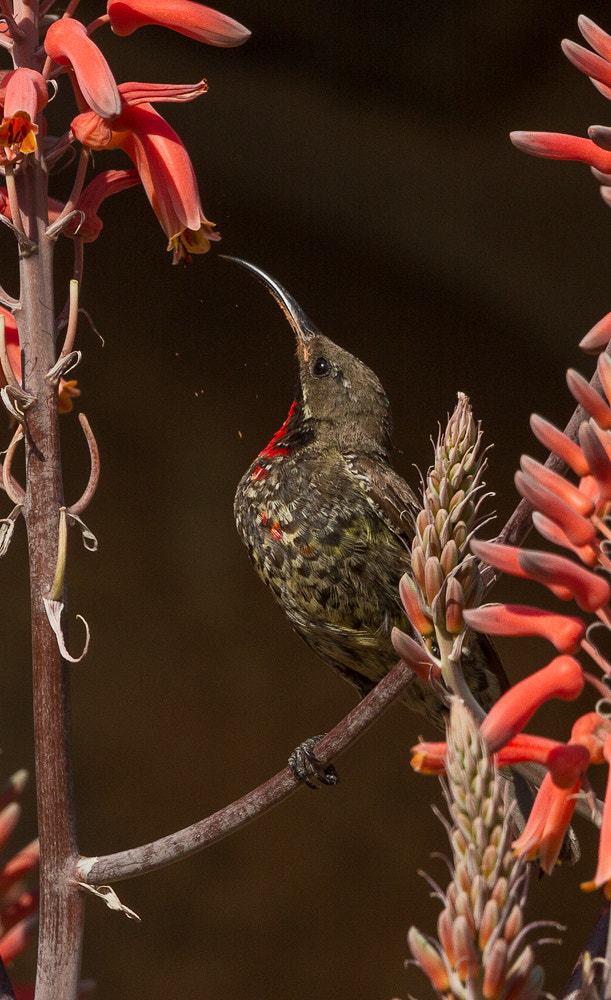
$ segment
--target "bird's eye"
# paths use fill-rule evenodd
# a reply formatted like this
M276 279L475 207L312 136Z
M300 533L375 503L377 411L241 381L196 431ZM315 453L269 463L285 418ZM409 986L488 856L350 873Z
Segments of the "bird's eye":
M320 356L314 363L312 367L313 375L318 378L328 377L332 372L332 368L331 364L327 358Z
M425 641L425 643L430 651L434 657L439 658L440 656L440 651L439 646L435 638L428 637Z

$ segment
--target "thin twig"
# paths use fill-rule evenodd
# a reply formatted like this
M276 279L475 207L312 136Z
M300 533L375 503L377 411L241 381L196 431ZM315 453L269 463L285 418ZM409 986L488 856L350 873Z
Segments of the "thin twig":
M91 885L114 882L154 870L201 850L222 839L253 820L304 785L286 768L262 785L210 816L186 828L143 846L101 857L81 858L76 867L76 878ZM413 679L413 671L401 660L353 710L316 745L316 757L323 768L349 747L382 713L401 693Z

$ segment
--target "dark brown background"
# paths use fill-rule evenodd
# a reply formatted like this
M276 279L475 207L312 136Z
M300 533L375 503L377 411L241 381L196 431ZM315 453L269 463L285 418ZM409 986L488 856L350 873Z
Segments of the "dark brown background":
M163 238L141 192L122 193L106 208L104 234L87 252L83 302L104 338L104 348L83 320L80 330L82 405L99 439L103 479L86 519L100 540L99 555L86 554L74 536L70 567L72 612L84 613L92 629L91 652L73 672L74 748L80 844L84 853L102 854L157 837L210 813L273 774L299 740L331 727L354 703L354 694L293 635L252 571L233 527L232 499L240 474L284 418L295 383L292 336L277 307L252 277L218 258L220 250L257 262L286 285L326 333L365 359L380 375L394 406L398 468L414 483L431 456L429 439L461 390L468 393L493 447L488 478L501 519L515 504L513 473L522 450L541 455L526 422L533 409L563 423L571 407L562 372L571 363L589 375L594 364L577 350L578 339L611 307L608 279L609 216L586 167L529 159L508 144L510 128L539 128L584 133L589 124L609 122L609 106L559 52L562 36L577 37L577 2L349 2L345 0L227 0L222 9L253 29L253 40L237 51L214 50L149 28L123 40L98 34L119 79L193 80L207 75L211 92L194 105L164 109L193 154L206 211L223 233L223 243L189 269L171 268ZM100 998L361 998L424 995L428 990L416 969L403 970L406 931L413 921L432 933L437 909L417 868L444 879L444 865L428 856L446 844L428 803L439 796L435 782L411 773L408 748L427 725L395 707L340 763L341 787L329 793L302 791L257 823L188 862L118 886L120 897L144 919L136 926L92 901L88 906L83 974L97 978ZM2 771L32 764L25 544L21 527L4 565L1 717ZM542 949L550 990L560 989L599 903L575 888L594 871L591 854L580 867L532 885L530 915L569 922L569 946ZM87 475L85 450L73 416L63 420L68 500L78 494ZM544 663L548 651L524 641L502 644L512 678ZM565 737L571 715L551 706L542 717L548 731ZM592 0L585 11L611 31L608 4ZM22 836L34 836L33 793L30 789ZM58 282L58 302L65 298L67 269ZM529 598L508 583L503 595ZM71 637L75 649L82 639L78 622ZM99 168L120 162L98 155ZM580 824L587 850L593 839Z

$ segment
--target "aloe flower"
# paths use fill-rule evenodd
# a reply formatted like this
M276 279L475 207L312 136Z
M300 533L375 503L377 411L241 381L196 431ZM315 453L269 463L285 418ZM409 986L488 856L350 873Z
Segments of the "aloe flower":
M577 652L586 633L586 625L580 618L567 616L537 608L520 605L488 604L475 609L466 609L463 614L466 622L473 628L489 635L521 636L532 635L548 639L559 652L573 654Z
M74 72L80 89L89 108L101 117L107 119L113 118L119 115L121 110L121 98L112 71L98 46L89 38L86 27L80 22L70 17L63 17L50 25L45 38L45 50L50 58L60 66L71 66Z
M129 35L144 25L157 25L169 28L196 40L216 46L231 47L243 44L251 35L250 31L233 19L217 11L190 0L108 0L107 11L113 32L118 35Z
M31 943L36 932L38 921L38 890L28 886L28 880L37 871L39 855L38 843L35 841L4 862L0 867L0 956L5 964L10 965ZM18 771L0 793L0 850L5 850L17 827L21 814L20 800L27 782L28 776L26 771ZM29 986L15 984L15 993L17 998L28 996Z
M582 884L582 888L588 891L598 888L602 888L607 898L611 898L611 735L609 735L604 743L603 752L604 758L609 767L602 823L600 832L599 849L597 870L592 880Z
M495 1000L510 996L514 1000L532 1000L540 994L543 983L543 969L535 963L533 947L524 940L529 929L524 920L527 879L523 860L516 858L511 850L499 776L476 724L460 700L455 699L452 705L447 736L446 796L451 818L449 832L452 855L452 879L445 892L437 885L435 894L442 899L443 907L437 922L437 938L429 937L413 926L409 929L408 942L414 959L427 976L437 994L452 1000L472 1000L476 995Z
M516 131L511 133L511 140L518 149L536 156L562 160L573 160L583 162L591 166L595 175L601 184L601 195L607 204L611 204L611 128L595 124L588 129L588 138L561 133L530 131ZM562 46L565 55L577 69L586 74L594 85L606 98L611 99L611 37L590 19L581 15L578 19L578 26L584 38L594 51L569 40L563 41ZM611 337L611 312L592 328L579 344L585 351L599 352L605 348Z
M16 161L33 152L37 146L36 136L38 132L36 117L47 103L48 98L46 82L40 73L24 67L5 73L0 88L0 102L2 106L3 116L0 126L0 146L3 150L0 160L6 163Z
M537 858L543 871L550 875L556 864L583 785L583 779L589 764L600 764L604 762L604 746L611 730L611 722L603 719L594 711L580 717L572 727L570 743L554 752L564 752L566 766L552 768L543 780L522 835L513 844L514 852L523 854L530 860ZM568 751L572 751L569 765Z
M149 103L139 103L135 106L124 104L121 114L110 125L98 115L88 112L79 115L72 121L72 135L91 149L122 148L134 164L152 207L168 239L168 250L172 250L174 264L180 260L189 261L191 253L205 253L209 248L210 242L220 238L204 215L199 196L195 174L187 151L176 133ZM166 93L166 99L173 99Z
M99 209L104 199L115 193L138 184L140 179L136 170L106 170L96 175L85 188L80 196L76 205L76 209L80 214L69 223L64 230L65 235L81 239L85 242L91 242L97 239L103 227L103 223L98 214Z
M467 397L460 393L457 405L435 447L435 458L423 484L422 509L417 517L412 549L411 573L402 577L400 595L407 615L415 631L422 639L423 647L395 628L392 638L397 653L425 680L442 677L447 687L468 700L472 698L466 682L461 676L460 658L468 648L467 628L463 615L464 609L478 603L483 590L476 561L469 552L470 536L477 522L486 464L481 428L475 423Z
M512 845L517 854L523 855L529 860L537 859L544 873L551 874L558 860L566 833L572 820L581 784L580 779L567 788L561 788L554 783L551 775L547 774L544 778L522 835Z
M481 724L481 735L486 744L487 752L497 756L498 767L519 762L535 761L553 769L559 762L554 760L553 755L564 744L530 735L522 736L522 730L541 706L550 699L555 698L567 701L575 700L582 692L584 685L583 671L577 660L567 655L560 655L543 668L528 676L505 692L493 706ZM447 745L440 741L435 743L421 742L412 747L412 767L422 773L443 773L445 769ZM563 767L567 762L560 761Z
M191 85L139 83L117 84L105 56L91 36L98 29L108 24L116 35L125 36L148 24L163 26L205 43L225 47L241 45L251 33L234 19L191 0L109 0L107 12L87 26L72 16L76 5L71 6L69 16L60 17L48 26L43 44L47 59L41 77L46 90L46 80L69 72L79 111L67 136L47 145L50 165L62 156L69 141L79 140L83 146L96 150L122 148L132 161L149 200L166 235L174 262L190 262L192 254L203 254L220 237L203 212L194 171L184 145L169 124L150 106L157 101L173 102L191 100L207 91L205 79ZM82 189L85 173L83 167L58 231L90 243L103 228L97 209L104 197L122 188L115 174L112 188L103 179L85 193ZM0 160L19 159L36 148L37 123L26 107L0 125ZM80 226L71 213L75 207L81 214ZM16 215L16 193L11 192L12 210ZM0 77L0 102L6 86Z

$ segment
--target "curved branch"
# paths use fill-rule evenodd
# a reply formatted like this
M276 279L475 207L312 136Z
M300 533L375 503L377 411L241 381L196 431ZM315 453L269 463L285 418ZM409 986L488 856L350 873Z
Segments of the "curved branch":
M75 875L78 880L94 885L117 881L152 871L203 849L220 840L242 827L303 786L287 766L272 778L246 795L208 817L188 827L148 844L106 856L82 858L77 862ZM382 713L401 693L413 679L415 673L401 660L352 711L316 745L316 757L324 768L336 757L347 749Z

